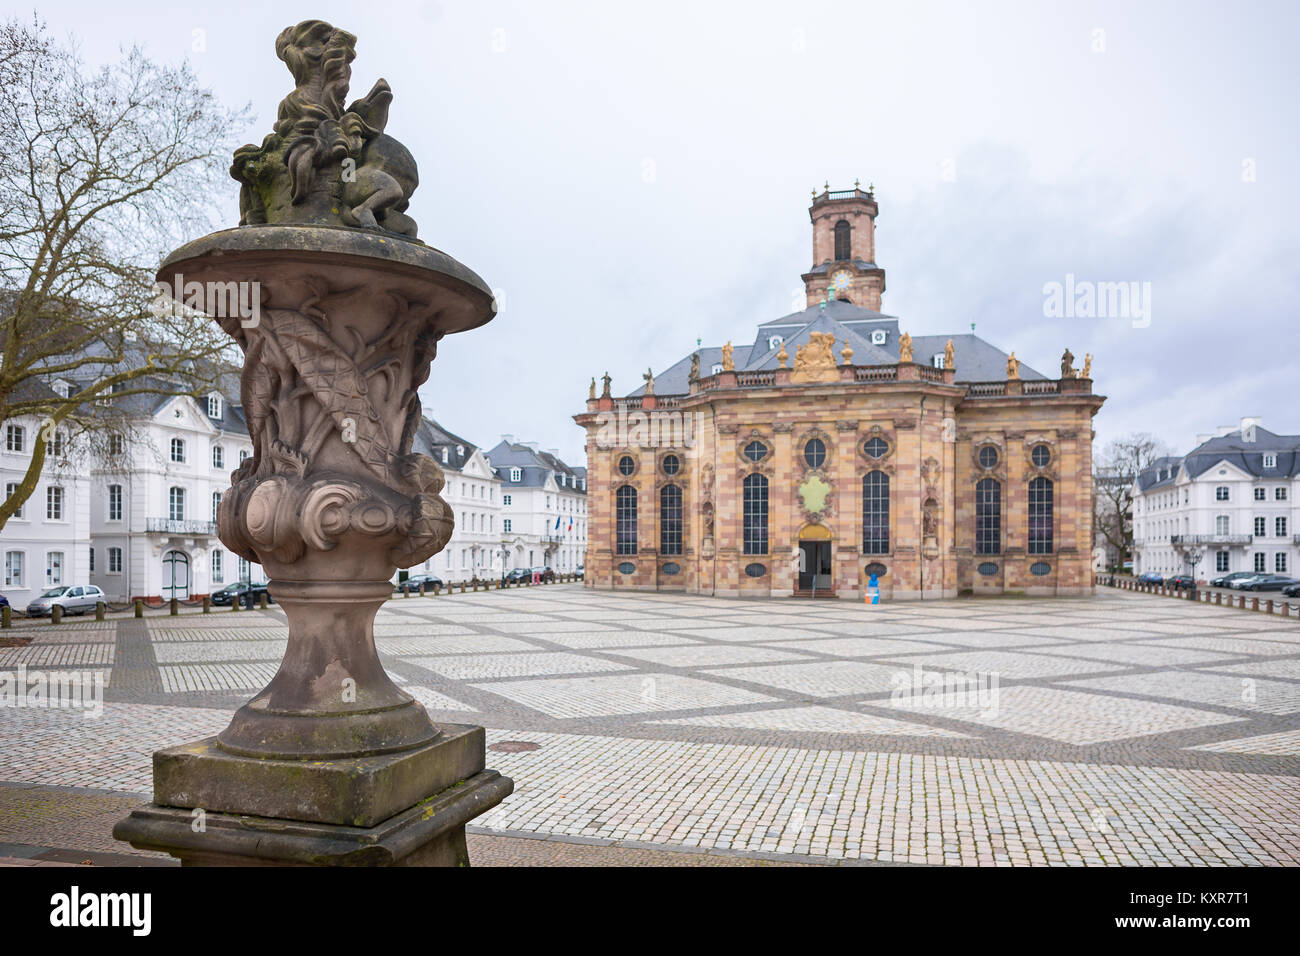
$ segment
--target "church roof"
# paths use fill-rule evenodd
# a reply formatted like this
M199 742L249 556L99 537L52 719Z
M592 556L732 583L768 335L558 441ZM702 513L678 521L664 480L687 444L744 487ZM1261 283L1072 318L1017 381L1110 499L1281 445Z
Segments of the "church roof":
M836 360L846 340L853 349L852 364L862 366L897 364L899 357L899 318L839 300L831 300L758 325L753 345L734 345L733 360L737 371L778 369L781 343L772 344L773 337L780 336L789 356L787 365L792 367L797 347L808 343L812 332L828 332L836 336ZM919 335L913 337L914 361L929 365L933 354L942 354L949 339L953 340L957 383L1005 380L1008 354L972 333L945 335ZM688 377L693 353L689 354L653 377L657 395L679 395L689 393ZM707 378L713 365L721 363L721 347L698 348L700 375ZM1023 380L1046 380L1046 376L1021 362L1020 375ZM883 333L883 344L872 343L872 333ZM644 395L644 385L627 394L634 397Z

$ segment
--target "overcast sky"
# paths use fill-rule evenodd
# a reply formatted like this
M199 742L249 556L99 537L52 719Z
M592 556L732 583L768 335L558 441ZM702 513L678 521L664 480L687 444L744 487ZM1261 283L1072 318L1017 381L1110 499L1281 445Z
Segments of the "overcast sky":
M422 180L410 206L423 240L461 259L496 289L504 309L488 327L444 339L423 396L427 415L486 448L508 432L583 463L583 434L570 417L583 409L589 379L609 370L619 395L703 343L751 341L756 323L788 313L811 257L809 190L873 182L878 203L877 262L888 271L884 306L912 335L975 331L1045 373L1058 375L1061 352L1093 353L1094 388L1109 399L1095 420L1098 444L1130 431L1150 430L1185 452L1198 433L1257 414L1272 431L1298 434L1296 302L1300 259L1296 40L1300 18L1296 3L959 3L483 2L281 2L189 4L68 0L37 8L58 36L74 35L92 64L114 59L120 45L138 42L158 60L191 59L203 81L231 107L250 103L256 116L244 139L260 143L292 81L273 49L279 30L304 18L321 18L358 35L352 96L385 76L395 94L387 131L412 149ZM1045 316L1043 286L1066 277L1151 284L1150 320ZM234 180L219 202L230 225L238 220Z

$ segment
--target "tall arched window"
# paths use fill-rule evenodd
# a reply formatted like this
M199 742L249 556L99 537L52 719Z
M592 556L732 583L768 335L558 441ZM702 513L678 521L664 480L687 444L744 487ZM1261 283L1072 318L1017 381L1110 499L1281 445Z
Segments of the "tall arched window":
M682 555L682 491L680 487L673 484L662 486L660 494L660 553L664 555Z
M884 554L889 552L889 476L882 471L871 471L863 477L863 554Z
M743 482L743 554L768 554L768 482L765 476L755 473L746 477Z
M1053 483L1045 477L1039 477L1029 481L1028 492L1028 543L1027 550L1029 554L1049 554L1053 552Z
M835 226L834 230L835 252L835 259L838 261L850 259L850 243L851 227L847 220L840 220Z
M1001 537L1000 483L992 478L985 478L978 482L975 489L976 545L976 554L1000 554Z
M620 555L633 555L637 553L637 489L625 484L616 491L616 553Z

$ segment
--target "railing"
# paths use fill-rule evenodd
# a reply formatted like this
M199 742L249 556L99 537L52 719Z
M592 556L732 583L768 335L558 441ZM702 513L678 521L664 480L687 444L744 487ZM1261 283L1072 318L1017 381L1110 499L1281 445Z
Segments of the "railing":
M627 409L641 409L643 402L642 397L635 397L616 399L614 403L616 408Z
M1004 396L1006 393L1006 382L988 382L986 383L972 383L967 386L967 392L968 396L976 397L987 396Z
M660 397L656 396L656 405L661 408L674 408L680 406L682 399L680 396L670 397Z
M1023 393L1027 395L1034 394L1055 394L1059 392L1058 381L1047 380L1043 381L1023 381Z
M177 520L157 517L148 517L146 521L146 533L186 534L191 535L216 535L216 523L212 521L190 520Z
M850 190L832 191L825 194L828 200L852 199L858 195L858 190Z
M919 366L921 380L925 381L942 383L944 378L943 374L944 370L927 365Z
M891 365L887 366L877 366L855 367L854 371L855 381L860 383L871 382L897 381L897 365Z
M741 387L763 387L775 385L775 371L755 371L753 372L741 372L737 373L737 384Z
M1171 545L1177 547L1181 546L1222 544L1231 545L1245 545L1251 543L1251 535L1235 534L1203 534L1201 535L1171 535L1169 539Z

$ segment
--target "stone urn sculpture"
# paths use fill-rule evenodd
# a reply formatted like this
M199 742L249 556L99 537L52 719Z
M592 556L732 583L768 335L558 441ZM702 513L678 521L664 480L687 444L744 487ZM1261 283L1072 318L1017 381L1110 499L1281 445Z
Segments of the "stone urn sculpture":
M394 684L377 657L372 625L396 571L425 561L444 547L453 529L453 513L439 496L445 478L435 461L410 451L422 411L416 390L426 381L442 337L485 324L496 314L491 291L473 271L416 239L416 223L404 212L418 179L410 152L383 132L392 95L382 79L366 97L344 108L356 38L321 21L307 21L280 33L275 50L291 71L297 87L281 102L273 134L236 152L232 174L241 184L241 226L188 243L167 257L158 271L159 288L212 316L243 350L242 408L254 446L219 503L218 534L232 552L262 565L290 624L287 651L271 683L240 710L218 736L154 753L154 801L118 824L113 835L139 848L165 850L187 865L465 865L464 824L508 796L513 783L486 768L483 727L433 724L422 705Z

